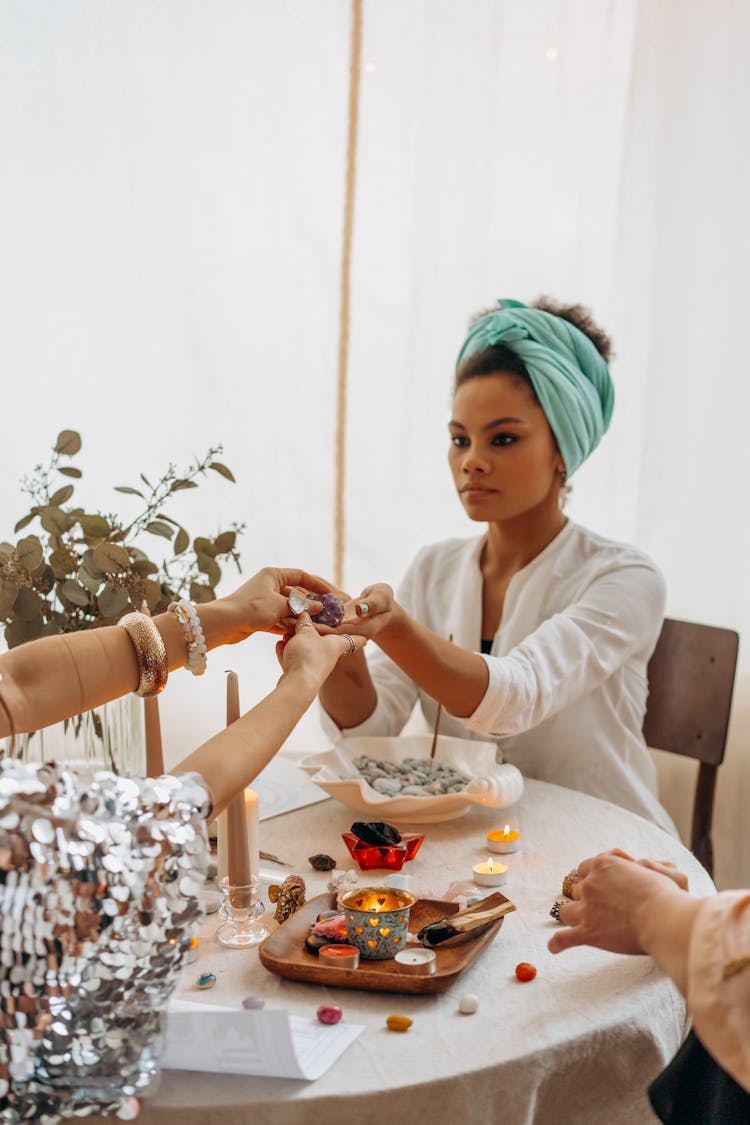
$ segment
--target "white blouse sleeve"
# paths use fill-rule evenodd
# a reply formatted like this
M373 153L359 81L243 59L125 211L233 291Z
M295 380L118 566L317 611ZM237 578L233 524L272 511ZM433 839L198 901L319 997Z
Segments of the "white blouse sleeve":
M506 737L530 730L598 687L620 667L635 658L644 668L657 640L664 614L665 584L659 571L643 563L616 564L596 577L573 605L549 618L503 657L484 656L489 672L489 684L481 703L465 721L467 728L497 737Z

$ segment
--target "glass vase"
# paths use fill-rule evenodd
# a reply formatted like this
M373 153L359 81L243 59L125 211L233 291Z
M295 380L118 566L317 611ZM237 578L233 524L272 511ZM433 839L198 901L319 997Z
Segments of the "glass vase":
M17 735L14 756L32 763L56 761L72 768L91 770L105 769L122 776L145 777L146 764L143 701L138 697L131 694L29 734ZM10 753L10 738L6 742L6 753Z

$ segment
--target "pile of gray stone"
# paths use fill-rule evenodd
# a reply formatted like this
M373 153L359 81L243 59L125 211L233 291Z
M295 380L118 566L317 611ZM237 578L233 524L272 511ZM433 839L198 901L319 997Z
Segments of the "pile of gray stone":
M380 794L389 797L402 796L416 796L425 797L461 793L471 779L443 763L410 757L399 763L378 760L367 755L361 755L352 763L366 782Z

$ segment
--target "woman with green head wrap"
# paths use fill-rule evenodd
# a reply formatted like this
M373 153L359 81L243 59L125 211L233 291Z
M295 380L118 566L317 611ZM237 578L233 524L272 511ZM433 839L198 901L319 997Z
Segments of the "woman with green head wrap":
M607 539L568 520L562 508L569 479L594 450L610 425L615 396L608 366L610 341L580 306L562 307L543 300L530 307L507 299L474 320L458 354L450 430L449 463L457 492L469 518L487 525L480 537L443 541L420 551L394 599L390 586L369 586L356 601L356 623L348 618L342 628L374 638L378 648L367 661L362 654L333 671L320 696L332 736L399 733L418 699L428 723L434 723L439 703L444 709L440 731L456 737L494 737L505 759L527 774L606 798L675 831L657 798L655 772L641 733L647 691L646 668L662 625L665 595L663 579L653 562L638 549Z

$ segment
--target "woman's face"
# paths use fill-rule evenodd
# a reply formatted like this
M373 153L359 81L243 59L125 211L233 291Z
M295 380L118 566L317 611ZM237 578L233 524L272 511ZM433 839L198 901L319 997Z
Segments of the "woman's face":
M450 438L449 462L459 496L469 518L479 521L489 522L513 519L549 505L557 510L563 463L545 415L528 386L515 375L500 373L473 377L460 386L454 398L452 419L449 424Z

